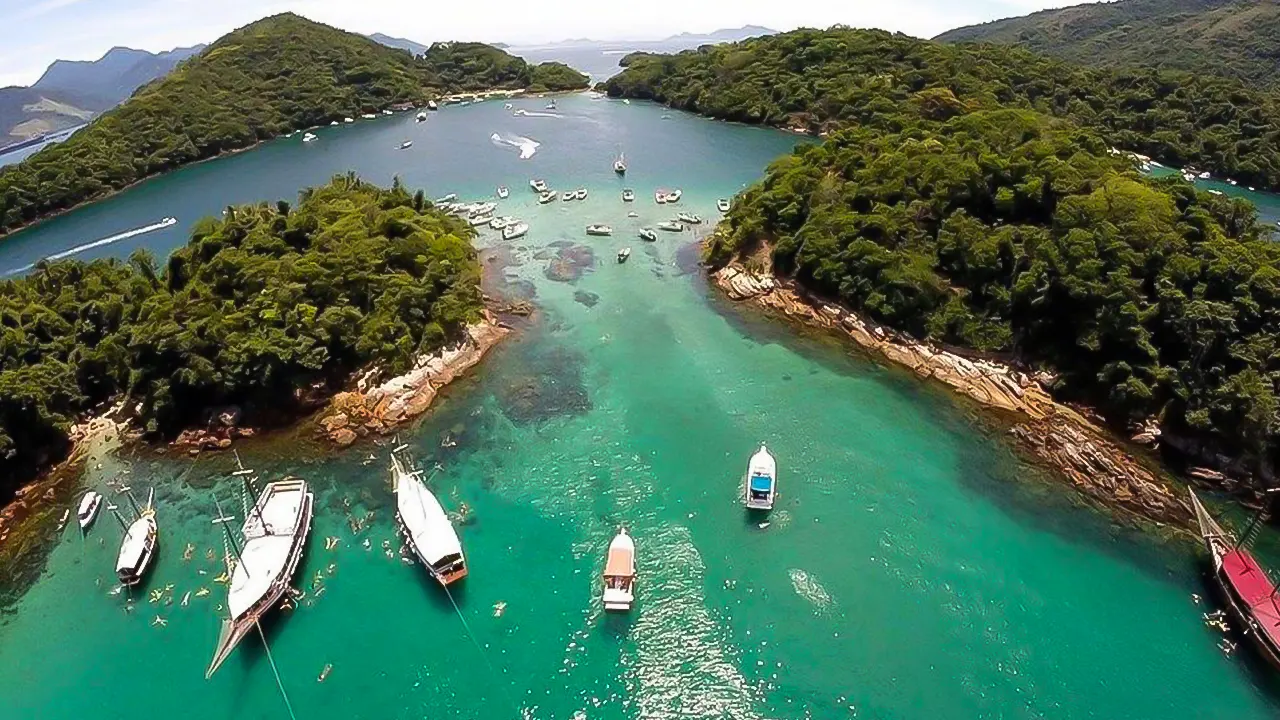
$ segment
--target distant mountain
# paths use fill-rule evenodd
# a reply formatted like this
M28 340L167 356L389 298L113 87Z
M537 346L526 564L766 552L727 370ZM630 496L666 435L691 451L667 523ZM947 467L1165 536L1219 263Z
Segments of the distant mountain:
M740 28L728 29L721 29L702 34L685 32L671 36L659 42L664 43L681 43L716 44L726 42L736 42L754 37L778 34L778 31L762 26L746 25Z
M168 74L177 64L203 50L204 45L158 53L119 47L113 48L97 61L55 61L31 88L16 87L0 88L0 148L40 135L79 125L128 98L139 87Z
M389 36L382 33L375 33L368 36L371 39L385 46L405 50L416 56L424 54L427 50L429 46L411 40Z
M1280 58L1280 5L1274 0L1118 0L1043 11L1024 16L955 29L934 38L943 42L981 42L1021 45L1035 51L1077 63L1106 66L1151 66L1238 78L1253 83L1276 85L1280 80L1276 72Z
M618 61L628 53L640 51L654 53L674 53L704 45L738 41L758 36L778 34L767 27L748 25L740 28L722 29L707 33L682 33L658 40L624 40L604 41L581 38L534 46L512 46L509 51L533 63L552 61L564 63L587 74L594 80L606 79L620 71Z

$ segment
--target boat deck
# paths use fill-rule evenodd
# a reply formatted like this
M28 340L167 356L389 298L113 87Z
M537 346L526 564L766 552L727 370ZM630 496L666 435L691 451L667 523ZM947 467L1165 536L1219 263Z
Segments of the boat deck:
M1277 597L1276 586L1249 552L1237 549L1227 553L1222 558L1222 574L1233 590L1246 604L1250 613L1257 622L1259 630L1264 633L1273 647L1280 647L1280 601Z
M449 555L462 555L462 548L458 537L442 506L426 486L411 473L396 469L397 510L412 545L420 558L430 565L434 566Z
M292 550L297 542L298 524L304 520L302 510L308 498L305 483L293 483L273 483L264 494L244 524L245 543L240 553L242 559L234 571L228 596L228 609L232 618L236 618L251 608L266 595L286 571Z

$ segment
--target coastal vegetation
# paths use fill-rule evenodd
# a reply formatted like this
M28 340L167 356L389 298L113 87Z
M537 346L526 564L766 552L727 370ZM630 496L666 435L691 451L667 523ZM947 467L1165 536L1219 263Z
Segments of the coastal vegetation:
M1080 64L1112 67L1125 66L1152 66L1192 73L1212 74L1276 88L1276 59L1280 54L1280 6L1270 0L1123 0L1115 2L1085 4L955 29L934 38L941 42L977 42L1016 44L1039 53Z
M340 389L356 369L375 363L390 372L407 369L415 356L453 341L481 314L480 274L469 227L396 184L389 190L366 184L351 174L302 192L296 208L285 202L228 208L221 219L204 219L193 229L190 241L162 264L140 252L128 260L64 261L40 264L29 276L0 283L0 498L7 499L23 480L66 452L71 423L105 403L123 400L141 431L160 439L206 420L212 409L239 406L250 423L287 419L316 399Z
M20 163L0 169L0 235L188 163L215 157L293 131L398 106L424 104L428 98L462 90L527 88L539 77L544 85L567 89L565 67L532 68L523 60L492 47L476 43L436 43L420 59L361 36L309 21L291 13L266 18L226 35L163 79L141 88L128 102L106 113L67 140L44 149Z
M1149 69L1112 70L1074 66L1015 47L984 45L945 45L880 31L835 28L828 30L804 30L670 55L631 54L622 60L625 70L602 84L611 96L649 99L716 118L826 132L854 123L895 132L919 120L942 121L960 114L1003 107L1021 107L1069 120L1096 131L1111 146L1141 153L1172 167L1194 166L1254 186L1280 189L1280 98L1237 82L1209 76L1176 74Z
M529 92L560 92L586 89L589 84L589 78L584 74L561 62L549 61L533 66L531 82L528 88Z

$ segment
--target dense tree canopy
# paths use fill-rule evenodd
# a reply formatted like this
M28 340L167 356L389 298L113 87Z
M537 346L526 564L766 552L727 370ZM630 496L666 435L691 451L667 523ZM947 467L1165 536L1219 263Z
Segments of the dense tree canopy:
M1207 76L1186 76L1145 69L1114 71L1073 66L1014 47L978 45L944 45L879 31L834 28L826 31L802 30L670 55L633 54L623 60L626 69L603 84L610 96L646 98L723 119L799 127L811 131L827 131L852 122L897 131L921 117L941 121L958 114L997 107L1022 107L1068 119L1097 131L1110 145L1143 153L1171 166L1193 165L1256 186L1280 189L1280 99L1236 82Z
M589 77L561 62L550 61L539 64L533 67L533 74L528 90L532 92L557 92L586 89L589 84Z
M66 449L67 429L76 417L105 400L126 396L145 432L164 437L201 420L210 408L228 404L241 405L251 420L291 412L303 392L338 389L355 369L375 361L392 370L404 369L418 352L434 349L455 338L480 313L479 267L470 243L471 229L398 186L384 191L348 175L303 193L296 209L284 202L229 208L222 219L199 222L187 246L174 253L162 269L144 254L128 260L64 261L41 265L27 277L0 283L0 497L6 497L26 475Z
M503 50L483 43L467 42L436 42L420 58L439 79L442 85L454 90L482 90L496 88L525 88L532 82L532 69L523 59L509 54Z
M1143 179L1094 132L1031 111L1010 109L967 113L941 123L921 122L896 133L862 126L839 131L821 145L803 147L772 165L764 180L741 196L708 251L718 263L769 245L776 270L901 330L957 346L1008 353L1060 373L1059 394L1092 403L1120 425L1153 417L1168 430L1207 440L1217 450L1266 464L1280 452L1276 389L1280 376L1280 246L1262 237L1252 206L1245 201L1200 192L1180 180Z

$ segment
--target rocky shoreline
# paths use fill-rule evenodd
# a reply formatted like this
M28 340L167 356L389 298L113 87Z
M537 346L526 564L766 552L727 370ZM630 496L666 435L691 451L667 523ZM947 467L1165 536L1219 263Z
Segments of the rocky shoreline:
M811 299L792 283L750 271L735 262L710 274L711 281L732 300L751 303L792 320L838 332L868 351L907 368L922 378L935 380L989 408L1004 412L1013 420L1010 432L1024 449L1041 462L1061 472L1081 493L1103 504L1157 522L1189 527L1192 510L1174 489L1098 425L1071 408L1053 400L1040 383L1047 378L1035 378L1001 363L967 357L911 338L859 316L845 308Z
M486 312L484 320L466 327L464 340L431 354L419 357L413 369L406 373L372 386L369 380L377 371L370 371L358 380L356 390L336 394L319 416L318 431L321 436L342 447L350 445L360 438L372 434L385 434L402 424L419 416L431 406L441 389L464 374L484 357L488 351L511 332L510 328Z

